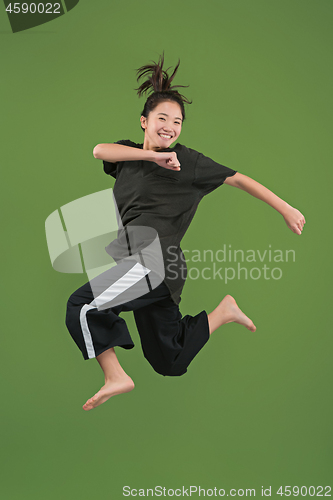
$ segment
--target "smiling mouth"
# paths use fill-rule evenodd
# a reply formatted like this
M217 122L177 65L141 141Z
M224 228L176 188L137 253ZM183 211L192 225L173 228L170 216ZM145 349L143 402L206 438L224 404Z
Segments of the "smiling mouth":
M173 137L167 134L157 134L163 139L164 139L168 140L172 138Z

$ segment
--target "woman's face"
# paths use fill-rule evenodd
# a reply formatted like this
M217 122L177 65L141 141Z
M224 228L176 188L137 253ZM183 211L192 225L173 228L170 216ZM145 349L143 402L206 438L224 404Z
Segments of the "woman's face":
M182 125L182 113L179 104L173 101L165 101L160 103L149 113L148 118L141 116L141 125L145 132L143 149L155 150L169 148L172 143L176 141L180 134Z

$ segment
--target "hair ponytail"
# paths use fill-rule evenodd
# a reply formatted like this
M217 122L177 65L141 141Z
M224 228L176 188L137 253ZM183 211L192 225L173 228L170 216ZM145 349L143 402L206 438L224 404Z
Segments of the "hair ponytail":
M149 114L160 102L167 101L174 101L178 103L181 108L184 121L185 118L185 112L184 103L191 104L189 100L175 89L181 87L187 87L182 85L171 85L180 64L179 60L170 77L168 73L169 68L165 70L163 69L164 59L164 52L160 57L157 63L152 60L152 63L141 67L137 70L137 81L144 77L147 79L136 89L139 97L146 93L150 92L141 115L147 118Z

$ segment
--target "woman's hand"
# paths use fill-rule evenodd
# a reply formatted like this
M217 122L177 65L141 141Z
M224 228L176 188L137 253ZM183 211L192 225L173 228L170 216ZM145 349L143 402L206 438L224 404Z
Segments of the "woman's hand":
M290 206L289 206L287 210L284 214L283 216L286 223L289 228L295 233L299 235L302 233L303 227L305 223L306 222L304 217L300 211Z
M303 227L306 221L301 212L291 206L265 187L247 176L237 173L236 174L226 179L225 184L240 188L255 197L265 202L278 211L283 216L288 227L295 233L300 235L302 233Z
M156 152L155 155L156 155L153 161L163 168L179 171L180 169L180 164L178 160L176 152L169 152L171 153L165 152Z

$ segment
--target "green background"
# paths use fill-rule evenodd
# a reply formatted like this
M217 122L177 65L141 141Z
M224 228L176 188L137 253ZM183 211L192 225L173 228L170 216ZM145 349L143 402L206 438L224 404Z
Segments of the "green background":
M332 42L332 0L221 0L193 1L81 0L73 10L50 23L12 35L4 7L0 16L1 72L2 271L1 374L2 385L1 494L4 500L122 498L122 487L149 488L159 485L171 488L194 485L204 488L257 488L272 486L272 498L280 485L332 486L332 375L331 276ZM258 327L255 335L233 323L218 330L182 378L166 378L157 375L143 357L131 313L125 315L137 347L130 351L118 350L119 360L137 385L133 392L114 398L90 413L80 407L104 382L96 360L85 362L63 324L67 297L85 281L85 275L56 273L50 265L43 224L49 214L68 202L112 186L112 179L104 175L101 164L91 156L95 144L129 138L142 143L139 119L143 104L135 95L135 69L157 58L164 49L167 67L182 61L175 84L191 85L183 93L193 100L179 141L259 181L304 213L307 223L300 237L290 231L277 211L239 190L225 185L204 199L183 242L183 249L218 250L224 243L235 249L295 249L296 262L282 263L283 277L279 280L203 280L187 280L180 309L184 315L213 309L227 292L232 294Z

